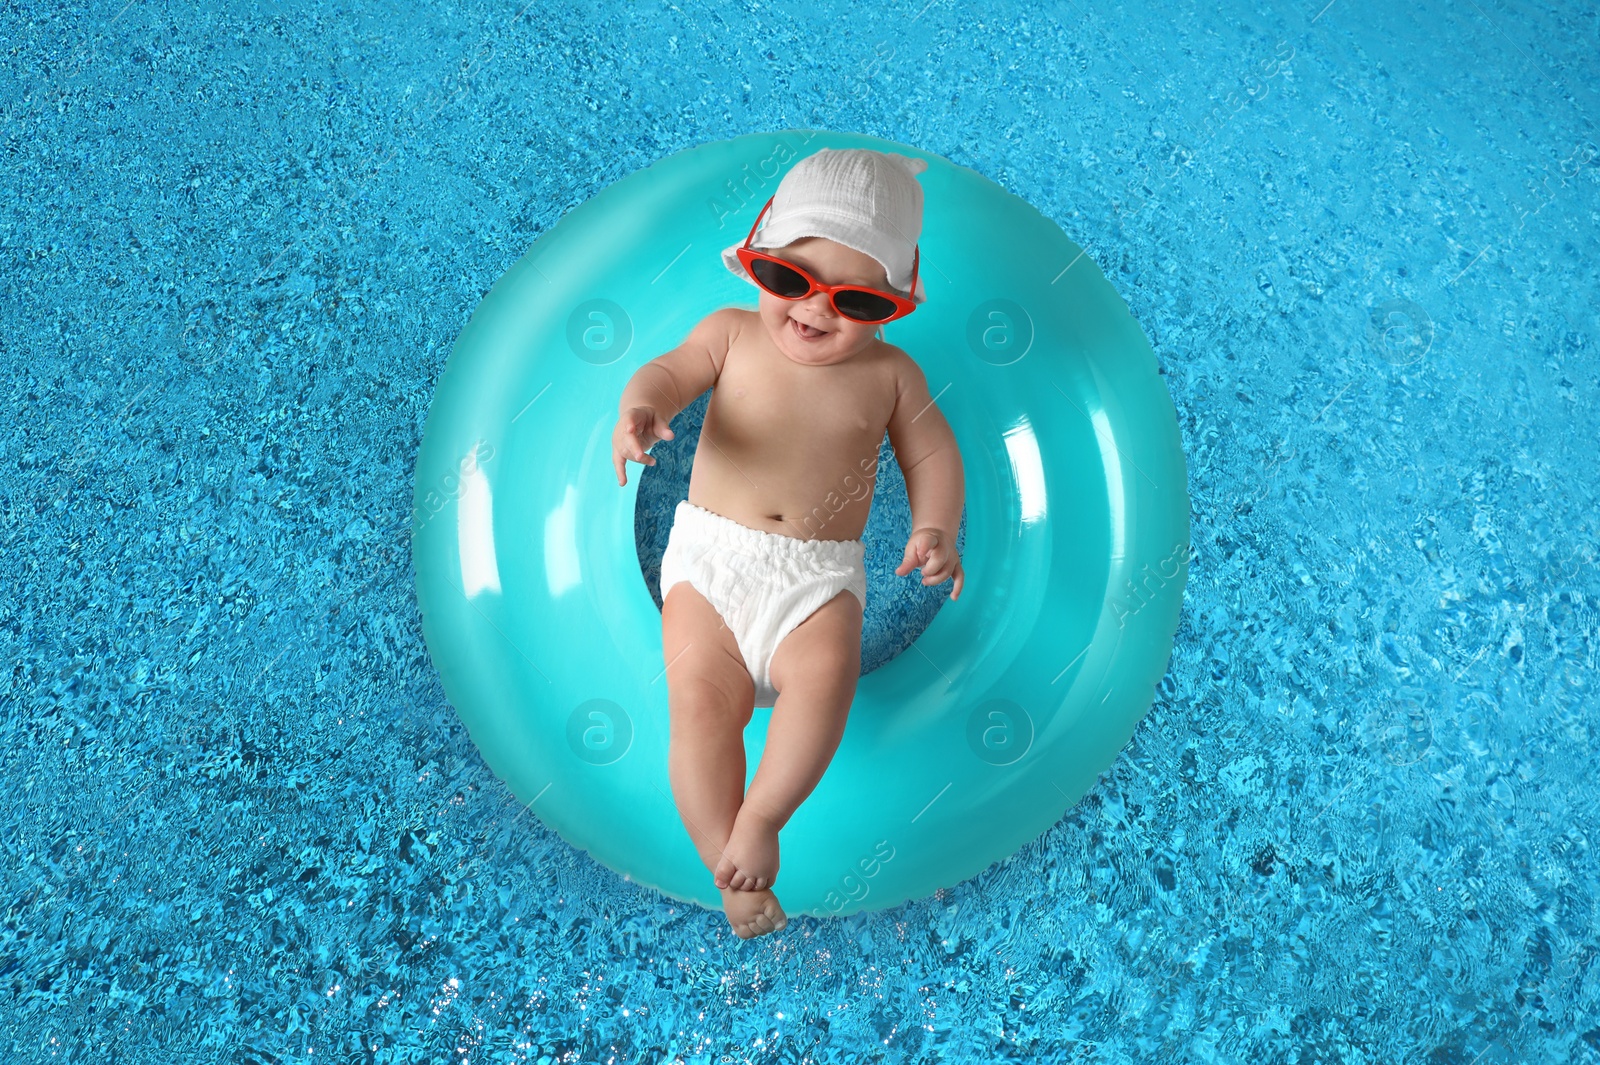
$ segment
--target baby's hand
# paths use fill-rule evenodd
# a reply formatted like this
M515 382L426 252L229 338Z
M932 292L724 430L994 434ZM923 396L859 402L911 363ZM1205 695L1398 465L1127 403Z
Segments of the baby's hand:
M620 416L613 433L613 460L620 487L626 484L626 461L630 459L644 465L655 465L655 458L646 454L647 449L660 439L672 440L675 434L654 408L646 406L638 406L629 409Z
M957 599L963 587L964 571L954 545L954 537L934 528L921 528L913 532L907 543L903 560L895 572L899 575L908 575L913 568L921 568L923 572L922 582L925 586L937 584L954 577L954 584L950 599Z

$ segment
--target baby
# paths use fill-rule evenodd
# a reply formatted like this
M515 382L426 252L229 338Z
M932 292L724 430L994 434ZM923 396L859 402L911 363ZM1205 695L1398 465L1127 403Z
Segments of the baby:
M741 939L780 930L787 920L772 889L779 867L778 832L819 781L840 742L860 673L860 644L866 585L862 536L870 511L880 445L886 430L905 479L913 526L897 575L921 568L924 586L954 579L951 598L959 598L965 576L954 545L964 499L964 475L956 441L913 358L880 338L880 326L910 313L927 297L917 277L925 161L863 149L823 149L793 165L754 222L746 240L721 252L726 267L759 288L757 311L724 307L701 320L679 347L644 364L624 387L612 454L619 485L626 485L626 461L654 465L648 448L675 435L668 424L684 407L714 385L692 468L688 499L678 505L661 566L662 619L670 714L669 775L680 816L722 895L727 919ZM764 753L746 795L743 731L756 706L773 707Z

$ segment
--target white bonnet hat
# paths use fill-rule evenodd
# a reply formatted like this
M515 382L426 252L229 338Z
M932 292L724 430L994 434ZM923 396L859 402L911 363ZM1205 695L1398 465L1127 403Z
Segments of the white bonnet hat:
M797 162L780 181L764 223L749 246L768 251L809 235L830 239L878 260L884 267L890 287L905 295L910 285L915 247L922 229L923 191L915 175L927 169L926 160L873 150L823 148ZM746 280L751 280L735 252L745 243L741 240L721 251L727 269ZM920 275L912 299L919 304L927 299Z

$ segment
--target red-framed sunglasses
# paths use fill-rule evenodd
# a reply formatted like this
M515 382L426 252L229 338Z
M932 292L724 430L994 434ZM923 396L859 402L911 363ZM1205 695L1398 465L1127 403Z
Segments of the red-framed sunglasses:
M755 231L774 200L770 197L759 213L742 247L736 250L736 255L749 274L762 289L779 298L792 301L804 299L819 291L827 295L834 310L843 317L861 323L882 324L908 315L916 309L915 302L896 293L859 285L830 285L822 283L794 263L750 247ZM915 250L910 291L915 292L921 250L918 245Z

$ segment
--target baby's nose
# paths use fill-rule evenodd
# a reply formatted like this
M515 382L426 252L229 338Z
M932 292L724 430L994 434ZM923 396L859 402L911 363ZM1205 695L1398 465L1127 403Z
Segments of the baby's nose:
M833 317L834 313L829 296L825 293L818 291L813 293L808 297L800 302L809 311L822 317Z

